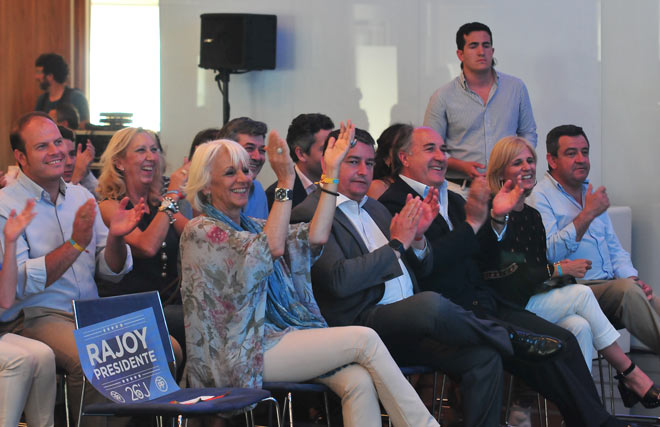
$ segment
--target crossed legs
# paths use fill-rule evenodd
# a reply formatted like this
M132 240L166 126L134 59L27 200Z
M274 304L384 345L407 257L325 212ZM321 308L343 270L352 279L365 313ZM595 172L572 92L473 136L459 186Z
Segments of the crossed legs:
M277 344L264 353L263 381L305 381L313 379L326 385L341 397L344 423L348 427L380 427L381 423L378 401L379 397L395 426L438 426L411 385L405 378L376 333L371 329L358 326L319 329L297 330L286 334ZM347 364L351 364L323 378L317 378Z

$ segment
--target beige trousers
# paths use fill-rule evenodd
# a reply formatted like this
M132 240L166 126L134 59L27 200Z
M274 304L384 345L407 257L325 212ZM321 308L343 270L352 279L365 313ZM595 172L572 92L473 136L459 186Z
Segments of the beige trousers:
M8 333L0 336L0 427L16 427L20 420L21 414L25 411L26 421L30 427L52 427L54 423L54 409L56 389L55 368L55 358L51 349L43 343L14 334Z
M626 278L611 280L601 280L579 281L591 287L604 313L613 325L618 329L625 327L633 335L657 354L660 354L660 302L655 294L650 302L641 288L633 280Z
M411 426L409 427L439 426L428 411L411 385L405 378L377 334L371 328L356 326L318 329L297 330L286 334L273 348L264 353L264 381L284 381L299 382L313 379L328 386L341 398L344 424L347 427L381 427L379 398L396 427ZM346 364L352 364L325 378L316 378Z

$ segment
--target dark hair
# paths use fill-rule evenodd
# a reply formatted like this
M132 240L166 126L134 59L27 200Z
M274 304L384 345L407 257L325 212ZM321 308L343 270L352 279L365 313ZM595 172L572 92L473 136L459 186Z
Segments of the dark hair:
M328 116L320 113L311 113L307 114L301 114L294 118L288 129L286 140L290 150L290 154L294 162L298 162L298 157L295 152L295 146L300 147L304 153L309 154L311 147L315 141L314 135L322 130L330 130L334 128L334 124Z
M78 129L80 120L78 111L73 104L67 103L58 103L55 108L56 114L56 120L58 124L66 120L67 124L70 129Z
M248 117L239 117L231 120L221 128L218 134L218 138L224 138L236 141L238 139L238 135L243 134L253 136L261 136L265 137L267 132L267 127L265 123L258 121L256 121Z
M21 133L27 125L33 118L37 117L41 117L46 119L54 123L53 119L47 114L43 112L39 111L33 111L22 116L17 120L10 134L10 142L12 150L17 150L25 154L26 153L25 146L25 140L22 138Z
M402 151L406 152L410 150L412 140L412 136L415 129L411 124L403 124L392 140L391 151L392 158L391 175L393 177L397 175L401 172L403 165L398 155L398 153Z
M72 130L64 126L59 125L57 126L63 138L66 139L73 141L74 145L76 144L75 134Z
M373 138L367 131L357 128L355 128L355 133L354 138L359 142L361 142L371 146L375 146L375 142ZM324 143L323 150L324 154L327 147L330 138L338 138L340 130L338 129L330 132Z
M546 149L547 153L554 157L557 157L559 148L559 141L560 137L565 136L570 136L574 137L579 136L583 136L589 146L589 141L584 131L581 127L574 125L568 124L570 125L564 125L558 126L554 128L547 134L546 141Z
M64 83L68 77L69 69L67 64L62 56L54 53L47 53L39 56L35 62L35 67L43 67L43 71L44 75L52 74L54 79L59 83Z
M458 50L463 50L465 45L465 36L469 35L471 32L478 31L484 31L488 33L491 40L491 45L493 40L492 33L489 27L483 23L477 22L470 22L462 25L458 30L456 34L456 44Z
M377 140L377 146L374 169L374 179L381 179L387 177L392 176L392 164L388 165L387 162L391 155L393 142L399 132L405 125L401 123L396 123L385 129Z
M456 42L458 50L464 50L465 44L465 36L466 36L475 31L483 31L487 32L490 38L492 44L493 37L490 29L487 25L477 22L470 22L472 23L467 23L461 26L457 32L456 37ZM492 59L491 67L494 67L496 65L496 61L494 57ZM461 71L463 68L463 64L461 61Z
M221 138L219 135L221 129L215 128L207 128L197 133L194 138L191 145L188 158L189 162L191 160L195 151L197 147L203 143L219 139Z

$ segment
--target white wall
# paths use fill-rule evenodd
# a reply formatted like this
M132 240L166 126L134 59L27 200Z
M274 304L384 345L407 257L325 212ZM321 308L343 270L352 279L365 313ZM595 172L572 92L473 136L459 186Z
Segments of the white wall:
M491 26L498 69L522 78L528 87L538 127L540 160L545 158L544 140L548 130L559 124L574 123L584 127L592 143L592 182L608 184L613 203L632 205L635 222L633 232L635 261L640 265L641 274L653 282L660 283L660 268L653 263L655 235L652 210L659 211L658 189L650 184L650 170L659 153L652 136L657 135L658 120L653 120L658 106L658 1L621 2L617 0L558 0L551 2L519 0L407 0L336 1L308 0L161 0L161 131L171 165L178 163L187 150L194 134L202 128L221 125L222 111L221 97L210 71L198 69L200 13L235 12L276 14L278 18L277 69L230 76L231 117L249 115L284 134L292 118L303 112L324 112L336 122L350 118L376 136L394 120L421 124L429 95L438 87L457 75L460 66L455 54L455 32L462 23L479 20ZM266 186L275 179L266 167L259 178ZM547 168L543 160L539 166L539 176ZM649 60L649 67L635 67Z

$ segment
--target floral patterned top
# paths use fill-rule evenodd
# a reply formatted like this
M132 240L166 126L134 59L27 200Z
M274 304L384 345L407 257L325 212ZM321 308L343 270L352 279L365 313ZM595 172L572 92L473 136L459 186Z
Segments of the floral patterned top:
M199 216L188 222L180 238L180 257L182 265L182 278L181 289L185 319L188 379L191 387L260 387L262 383L263 363L263 353L277 343L291 328L281 330L265 321L268 276L273 272L273 261L265 233L254 234L247 231L236 231L223 222L204 216ZM319 255L323 246L309 246L309 223L301 223L289 226L283 265L288 286L292 288L300 303L322 318L312 292L310 268Z

